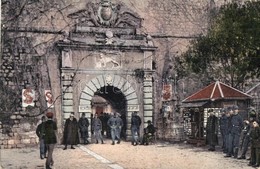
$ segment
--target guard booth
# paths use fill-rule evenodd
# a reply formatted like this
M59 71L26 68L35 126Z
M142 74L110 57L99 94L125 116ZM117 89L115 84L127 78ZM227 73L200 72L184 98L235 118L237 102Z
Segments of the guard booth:
M206 87L192 95L188 97L182 101L181 109L183 116L184 133L189 143L201 144L205 144L205 138L206 134L205 130L207 122L207 118L209 117L208 109L213 109L217 117L221 118L221 109L229 107L236 105L239 107L239 113L243 119L248 119L248 108L250 107L250 103L252 98L251 96L236 89L218 81L213 83L212 83Z

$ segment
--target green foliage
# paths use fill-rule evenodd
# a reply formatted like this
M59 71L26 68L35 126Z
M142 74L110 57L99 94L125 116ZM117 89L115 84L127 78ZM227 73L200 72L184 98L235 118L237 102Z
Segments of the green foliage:
M247 2L243 5L239 5L235 3L225 5L220 8L216 17L212 19L212 22L207 35L200 37L192 42L192 47L183 55L191 70L196 73L203 73L215 79L219 79L235 87L242 89L246 80L260 77L260 10L260 1L256 2Z

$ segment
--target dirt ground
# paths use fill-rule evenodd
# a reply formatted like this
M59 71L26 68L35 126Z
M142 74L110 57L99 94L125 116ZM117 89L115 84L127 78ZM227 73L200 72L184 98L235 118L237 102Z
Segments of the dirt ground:
M105 144L100 144L78 145L75 150L70 149L64 150L62 145L57 145L54 151L54 168L57 169L132 169L225 169L253 169L247 165L249 161L247 160L240 160L232 158L225 158L219 146L215 152L209 152L206 147L196 147L186 144L170 144L166 142L163 142L147 146L140 145L136 146L132 146L130 142L121 142L121 144L111 145L111 140L105 140ZM2 169L43 169L45 161L40 159L38 147L30 147L32 148L14 149L2 149L0 156Z

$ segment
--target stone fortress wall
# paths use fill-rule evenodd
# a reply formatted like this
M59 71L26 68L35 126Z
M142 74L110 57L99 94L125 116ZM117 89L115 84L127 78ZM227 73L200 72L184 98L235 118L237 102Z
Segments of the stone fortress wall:
M0 71L0 75L4 80L4 85L14 89L34 86L34 77L40 77L42 79L39 88L51 88L55 98L61 94L59 88L60 84L59 79L57 51L54 48L54 42L63 39L66 32L71 28L73 24L67 15L78 10L83 9L89 0L54 0L50 2L42 0L42 4L38 4L32 3L25 6L17 18L10 17L10 11L18 14L20 8L14 8L20 2L15 2L2 6L3 31L2 42L11 42L3 44L2 50L3 54L0 60L1 67ZM156 125L160 128L164 128L159 112L161 107L162 79L163 73L169 69L170 64L174 63L174 58L179 56L186 50L190 40L207 31L210 10L228 2L224 0L215 1L211 0L133 0L112 0L113 3L123 3L129 8L136 12L143 20L142 26L138 31L139 34L151 35L154 45L158 47L154 60L156 64L156 69L157 77L155 86L154 115L158 122ZM1 148L10 148L21 147L26 144L35 144L38 140L33 132L41 116L32 117L33 120L25 121L26 114L21 107L17 112L8 112L14 116L10 116L10 130L6 132L6 125L2 123L0 126L1 133L0 142ZM170 139L175 137L179 133L173 132L172 128L176 123L170 122L163 131L159 131L159 136ZM51 111L60 112L59 106L55 106ZM38 105L46 101L40 97ZM60 105L60 101L58 98L55 104ZM170 70L170 74L175 74L174 70ZM92 3L99 2L99 0L91 1ZM190 94L187 88L186 95ZM38 109L41 111L47 107ZM62 120L57 117L58 121Z

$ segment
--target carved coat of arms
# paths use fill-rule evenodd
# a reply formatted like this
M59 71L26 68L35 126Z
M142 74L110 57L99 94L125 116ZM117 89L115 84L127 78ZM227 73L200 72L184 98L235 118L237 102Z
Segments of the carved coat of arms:
M92 3L90 2L86 4L86 8L68 15L69 18L76 19L77 24L80 25L94 26L101 27L132 27L137 28L141 27L141 21L142 19L135 13L126 8L122 3L118 4L114 4L109 1L111 0L101 0L101 2L99 3Z

